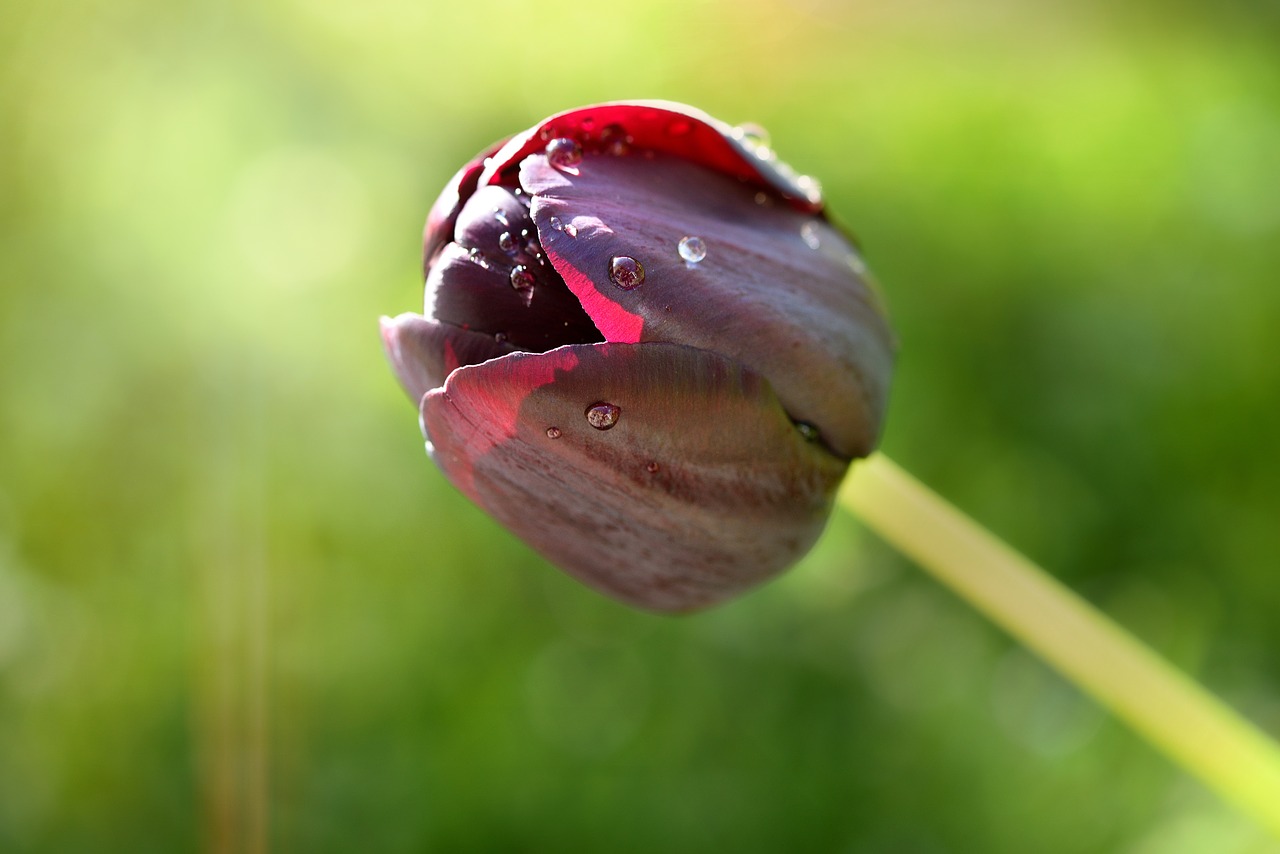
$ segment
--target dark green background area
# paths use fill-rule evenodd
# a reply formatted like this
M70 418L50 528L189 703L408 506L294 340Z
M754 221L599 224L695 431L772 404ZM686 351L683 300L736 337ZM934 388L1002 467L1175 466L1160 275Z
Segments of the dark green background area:
M480 147L559 109L608 98L661 97L690 102L725 120L763 123L784 160L823 179L832 216L856 231L886 291L903 345L884 447L891 456L1065 580L1272 733L1280 733L1280 453L1280 19L1273 4L1036 4L672 2L526 5L513 2L189 2L17 0L0 9L0 852L839 851L860 854L1244 854L1275 849L1250 825L845 515L837 515L817 550L783 579L707 614L673 620L631 612L565 579L455 493L425 458L415 418L381 356L376 317L420 308L420 223L441 185Z

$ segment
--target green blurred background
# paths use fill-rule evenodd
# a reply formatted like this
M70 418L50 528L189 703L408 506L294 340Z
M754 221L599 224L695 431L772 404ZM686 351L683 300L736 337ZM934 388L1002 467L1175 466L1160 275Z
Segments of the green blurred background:
M1090 598L1273 734L1280 734L1280 454L1280 13L1274 3L1039 3L668 2L524 5L516 2L9 0L0 10L0 852L774 851L1227 854L1276 850L1249 824L847 517L838 515L816 552L782 580L707 614L674 620L631 612L565 579L456 494L425 459L414 413L383 362L376 317L420 308L419 231L427 208L454 169L484 145L559 109L608 98L666 97L768 128L783 158L823 179L833 215L855 229L885 286L903 344L885 446L893 457Z

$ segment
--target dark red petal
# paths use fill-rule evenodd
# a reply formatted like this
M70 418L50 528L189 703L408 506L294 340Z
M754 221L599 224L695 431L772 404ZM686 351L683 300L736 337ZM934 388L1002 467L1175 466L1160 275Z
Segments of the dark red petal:
M658 611L685 611L722 600L781 571L805 553L821 531L846 464L817 445L803 440L763 377L720 355L674 344L594 344L563 347L540 355L519 353L452 373L444 388L430 392L422 402L423 423L436 461L454 485L543 555L579 579L627 603ZM617 407L616 423L607 429L592 427L586 412L599 403Z
M416 314L406 313L393 318L382 317L381 329L385 351L397 377L415 404L430 390L441 387L450 373L461 366L477 364L513 352L515 347L495 341L493 336L468 331L438 323Z
M542 155L529 156L521 167L521 182L533 196L532 211L546 254L608 341L662 341L686 344L725 355L768 377L791 418L814 425L830 448L847 457L867 455L874 448L883 419L893 356L893 340L877 298L861 272L861 261L847 239L825 221L782 205L758 204L753 191L739 182L673 157L625 158L588 154L573 175L551 167ZM618 256L634 257L645 268L644 282L628 291L610 280L610 260ZM678 254L679 241L689 235L703 239L707 257L690 265Z
M487 160L502 147L503 143L498 142L483 151L458 171L448 183L430 210L424 227L423 240L423 275L427 274L436 255L445 244L452 240L456 218L463 205L475 190Z
M449 244L442 250L428 276L426 287L427 315L442 322L497 338L517 349L543 351L568 343L584 343L602 340L602 336L580 305L550 266L532 266L528 268L534 277L533 287L518 291L511 283L512 266L490 256L474 255L456 244Z
M511 139L495 153L480 178L480 184L501 183L511 185L515 179L514 172L528 155L543 152L549 140L562 137L573 138L588 149L599 146L602 136L618 127L629 141L633 150L647 150L674 156L744 182L756 190L765 190L783 195L797 209L812 213L822 211L822 201L813 182L807 183L771 157L769 149L751 149L731 127L694 108L668 101L608 102L580 108L554 115Z

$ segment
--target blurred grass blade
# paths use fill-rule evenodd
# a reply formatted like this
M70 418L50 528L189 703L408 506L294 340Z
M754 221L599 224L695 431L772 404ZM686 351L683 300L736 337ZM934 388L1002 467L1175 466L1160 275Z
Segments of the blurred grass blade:
M857 465L837 500L879 535L1057 669L1163 752L1280 838L1280 749L1271 739L1076 594L982 528L884 456L879 454Z

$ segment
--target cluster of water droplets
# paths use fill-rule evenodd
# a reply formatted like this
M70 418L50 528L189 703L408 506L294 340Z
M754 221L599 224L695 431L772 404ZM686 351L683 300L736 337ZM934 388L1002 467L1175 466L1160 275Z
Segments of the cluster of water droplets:
M771 146L768 132L761 126L751 123L745 123L730 129L728 133L730 139L744 152L754 158L760 168L773 174L796 195L816 206L823 204L822 189L820 183L812 176L800 174L786 162L781 160ZM762 200L761 194L757 194L757 204L767 204L767 196Z

